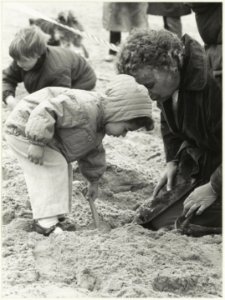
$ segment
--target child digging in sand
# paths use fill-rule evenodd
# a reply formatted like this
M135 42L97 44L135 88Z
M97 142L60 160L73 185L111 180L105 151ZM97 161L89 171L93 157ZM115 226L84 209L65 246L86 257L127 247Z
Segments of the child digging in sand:
M82 174L89 181L88 196L95 200L98 194L98 183L106 168L105 151L102 144L102 140L105 134L116 136L125 136L127 132L144 127L152 130L153 124L151 116L151 101L146 88L136 82L133 77L126 75L117 75L109 84L104 94L80 90L56 87L45 88L22 99L9 116L5 125L5 135L8 143L23 169L31 204L36 231L45 235L60 230L58 223L58 216L69 213L71 189L71 162L77 161Z
M15 98L15 92L18 83L23 82L26 89L29 93L35 92L45 87L52 86L66 87L70 88L88 90L92 90L95 86L96 80L96 76L94 71L85 58L82 57L71 50L59 47L47 46L47 41L46 34L43 32L36 26L31 26L20 30L11 43L9 49L9 53L13 60L9 67L3 70L3 100L12 110L18 102Z

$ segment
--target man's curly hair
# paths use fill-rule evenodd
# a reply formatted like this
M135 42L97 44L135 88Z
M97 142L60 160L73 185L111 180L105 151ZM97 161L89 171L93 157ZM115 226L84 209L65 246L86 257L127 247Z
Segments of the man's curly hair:
M184 46L181 40L174 34L166 30L146 30L137 30L133 31L122 46L118 53L117 58L116 67L119 73L131 75L135 76L135 72L142 67L147 65L161 69L168 69L172 71L175 68L181 69L180 61L181 63L184 53Z

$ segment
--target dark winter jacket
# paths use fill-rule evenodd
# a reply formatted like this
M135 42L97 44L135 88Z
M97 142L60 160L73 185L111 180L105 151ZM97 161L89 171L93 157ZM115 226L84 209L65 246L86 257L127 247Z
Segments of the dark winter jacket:
M167 3L152 2L148 3L148 8L147 13L153 15L163 16L168 17L178 17L189 14L191 13L191 9L183 3L182 2L178 3L180 2Z
M160 105L162 111L161 118L161 129L165 148L166 160L169 161L176 159L176 155L182 143L186 141L191 145L200 149L203 153L207 154L207 157L214 161L215 165L214 170L218 167L221 162L222 140L222 114L221 91L216 82L209 71L206 56L204 50L198 42L194 40L188 35L184 35L182 39L185 46L185 53L184 64L181 73L181 82L179 88L177 115L178 124L175 124L174 112L172 110L172 99L169 99ZM212 180L218 180L218 176L212 176Z
M211 3L209 3L205 2L207 3L188 3L188 4L192 9L195 13L196 19L196 21L200 35L203 40L205 44L222 44L222 3L217 2Z
M199 32L205 44L205 48L210 66L213 71L213 73L221 87L222 85L222 3L215 2L213 3L187 3L192 9L195 13L196 21Z
M11 95L15 96L15 91L18 83L23 81L27 91L31 93L35 92L45 87L52 86L57 86L89 90L94 88L96 81L96 76L94 71L87 61L82 57L71 50L59 47L53 47L49 46L46 52L39 60L32 70L26 72L17 65L15 60L12 62L10 66L3 71L3 102L7 96Z

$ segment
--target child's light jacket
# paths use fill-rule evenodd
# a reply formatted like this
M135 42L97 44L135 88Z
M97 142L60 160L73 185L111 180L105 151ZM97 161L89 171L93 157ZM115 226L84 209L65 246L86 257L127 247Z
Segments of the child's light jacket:
M82 174L90 181L98 180L105 170L105 152L102 145L102 140L104 136L104 132L101 128L102 124L102 109L99 99L101 96L95 92L89 92L81 90L74 90L58 87L49 87L41 90L28 96L21 100L14 110L7 119L5 126L7 134L12 134L17 136L21 136L28 139L30 143L46 146L47 145L52 148L61 152L68 162L78 161Z

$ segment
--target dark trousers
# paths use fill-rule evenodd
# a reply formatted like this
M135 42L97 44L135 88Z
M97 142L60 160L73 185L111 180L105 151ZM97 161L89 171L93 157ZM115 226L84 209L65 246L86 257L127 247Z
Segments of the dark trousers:
M121 32L114 31L110 31L110 35L109 39L110 43L117 45L120 44L121 40ZM111 55L116 55L117 53L117 52L111 49L109 51L110 56Z
M163 17L164 24L164 28L176 34L177 34L177 35L180 39L182 35L182 27L181 18L179 17Z

